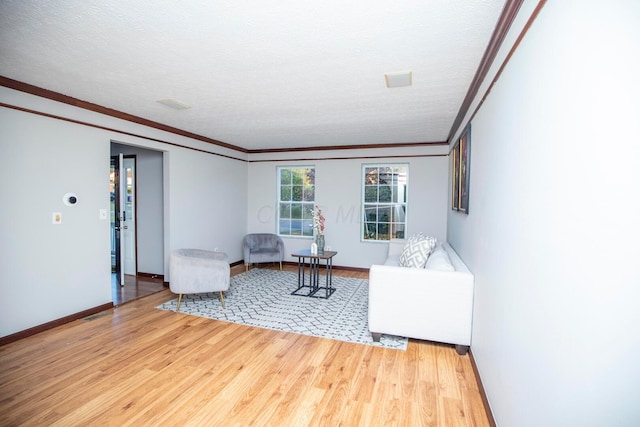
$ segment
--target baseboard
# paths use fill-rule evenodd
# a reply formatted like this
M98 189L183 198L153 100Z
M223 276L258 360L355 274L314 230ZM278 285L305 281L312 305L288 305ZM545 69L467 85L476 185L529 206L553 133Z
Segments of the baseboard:
M138 272L136 277L142 277L147 278L153 280L161 281L164 287L169 287L169 282L164 280L164 275L155 273L150 273Z
M334 270L350 271L361 272L369 272L369 268L352 267L346 266L341 266L333 265L332 268ZM297 267L298 263L295 261L283 261L283 264Z
M135 276L147 278L160 281L164 281L164 276L163 274L151 273L138 272Z
M111 302L98 306L70 315L21 331L0 338L0 346L8 344L39 333L73 321L84 318L91 315L96 314L114 307L113 302Z
M331 267L335 270L351 271L362 272L369 272L369 268L352 267L346 266L340 266L334 265ZM297 267L298 264L297 261L283 261L282 264ZM239 265L244 264L244 260L242 260L231 263L230 266L233 267Z
M484 408L487 415L488 422L491 427L496 427L496 423L490 408L487 396L482 383L476 363L473 357L472 351L470 349L468 353L470 358L471 363L479 390Z

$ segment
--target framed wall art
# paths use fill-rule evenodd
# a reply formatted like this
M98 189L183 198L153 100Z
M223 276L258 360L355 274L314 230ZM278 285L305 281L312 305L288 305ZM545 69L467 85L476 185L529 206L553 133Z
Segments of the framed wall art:
M460 186L459 188L460 176L460 147L459 143L456 143L453 149L452 154L452 210L459 210L459 194Z
M469 206L469 176L470 154L470 136L471 132L469 124L465 129L456 143L452 151L452 210L454 210L468 214Z

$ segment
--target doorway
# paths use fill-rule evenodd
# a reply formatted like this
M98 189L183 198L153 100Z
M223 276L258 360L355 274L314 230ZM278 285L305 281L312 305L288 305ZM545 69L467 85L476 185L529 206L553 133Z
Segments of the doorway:
M115 306L159 291L164 289L164 254L158 241L162 242L164 238L163 217L163 152L111 142L110 178L111 244L112 299Z

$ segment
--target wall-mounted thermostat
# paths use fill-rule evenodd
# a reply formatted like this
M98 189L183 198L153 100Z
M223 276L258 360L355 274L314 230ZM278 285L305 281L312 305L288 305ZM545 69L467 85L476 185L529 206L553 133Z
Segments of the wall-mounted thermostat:
M63 201L65 205L69 206L73 206L77 204L78 202L78 198L76 194L74 193L66 193L63 197Z

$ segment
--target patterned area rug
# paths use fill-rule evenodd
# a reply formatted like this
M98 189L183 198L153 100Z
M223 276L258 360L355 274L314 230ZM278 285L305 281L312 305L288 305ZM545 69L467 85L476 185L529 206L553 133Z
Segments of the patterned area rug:
M333 276L333 286L337 290L327 299L290 295L297 286L297 273L277 270L253 269L248 272L231 277L230 289L225 293L225 309L223 309L217 292L199 294L183 295L180 312L191 315L270 329L400 350L406 350L408 339L384 334L379 343L374 342L368 329L368 280ZM165 310L176 311L177 298L156 307ZM320 282L324 283L323 275Z

